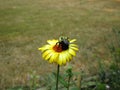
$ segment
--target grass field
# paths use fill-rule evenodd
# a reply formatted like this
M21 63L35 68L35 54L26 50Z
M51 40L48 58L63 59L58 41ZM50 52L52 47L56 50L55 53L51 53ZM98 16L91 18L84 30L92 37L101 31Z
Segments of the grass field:
M82 70L86 72L91 75L93 75L97 73L98 62L97 58L100 58L107 68L107 67L111 61L109 50L106 45L112 40L116 40L112 37L111 32L112 28L116 27L120 27L120 0L0 0L0 89L5 90L10 87L13 87L19 85L28 85L28 77L32 72L36 71L37 75L39 75L44 78L44 76L51 72L56 70L56 65L48 63L41 58L41 54L38 50L38 48L45 44L46 44L46 40L50 39L57 38L61 35L69 36L67 37L72 38L77 38L77 43L79 47L79 51L76 57L72 60L73 70L78 71ZM40 84L43 85L42 81ZM64 65L62 68L64 69Z

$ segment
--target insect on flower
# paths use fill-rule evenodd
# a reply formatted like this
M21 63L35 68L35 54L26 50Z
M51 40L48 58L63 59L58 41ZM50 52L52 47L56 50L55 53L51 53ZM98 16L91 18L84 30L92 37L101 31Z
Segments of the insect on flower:
M68 37L61 36L56 44L53 48L55 50L59 52L66 50L69 48L69 42Z

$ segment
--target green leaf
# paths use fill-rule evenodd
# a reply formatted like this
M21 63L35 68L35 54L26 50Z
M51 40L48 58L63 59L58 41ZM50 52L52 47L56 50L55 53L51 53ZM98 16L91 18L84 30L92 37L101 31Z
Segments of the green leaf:
M18 86L14 87L6 90L29 90L30 88L26 86Z
M64 87L68 87L68 85L66 81L63 79L65 78L59 77L59 81Z
M69 90L81 90L77 87L73 87Z
M59 81L64 87L68 87L68 85L64 78L63 77L59 75ZM56 77L57 76L56 73L53 72L53 75Z
M105 84L99 83L97 86L96 90L106 90Z
M88 82L82 83L82 86L80 87L84 88L96 85L96 82L90 81Z

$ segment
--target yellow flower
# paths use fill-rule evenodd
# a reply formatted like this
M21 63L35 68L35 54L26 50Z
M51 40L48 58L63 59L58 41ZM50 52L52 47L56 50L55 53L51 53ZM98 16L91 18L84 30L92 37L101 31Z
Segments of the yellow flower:
M58 40L53 39L55 40L48 40L47 43L49 44L42 46L44 47L42 47L38 49L42 51L42 56L46 61L47 59L50 63L54 63L54 62L58 64L59 65L64 65L71 60L72 60L72 57L76 55L76 51L78 50L78 46L75 44L72 43L76 41L76 39L69 40L68 38L64 37L60 37L60 39Z

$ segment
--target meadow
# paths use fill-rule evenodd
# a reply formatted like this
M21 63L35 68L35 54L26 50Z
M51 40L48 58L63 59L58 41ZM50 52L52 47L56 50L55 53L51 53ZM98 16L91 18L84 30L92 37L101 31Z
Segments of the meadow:
M0 90L6 90L10 88L13 88L17 86L31 86L32 88L31 82L35 81L35 84L40 88L46 87L48 83L47 83L46 79L49 74L56 70L56 64L50 64L41 57L41 52L37 49L44 45L48 39L56 39L62 35L67 36L71 39L77 39L76 43L79 47L77 54L70 63L73 68L73 72L84 72L88 76L93 76L98 74L100 70L99 71L101 64L104 71L105 70L106 72L113 61L111 52L110 51L109 45L115 44L115 47L119 47L119 42L116 38L116 34L113 33L113 30L119 31L118 34L120 33L120 0L0 0ZM62 66L60 71L63 73L67 66ZM77 81L77 77L73 77L76 79ZM13 90L18 90L17 88ZM45 90L47 89L42 89Z

